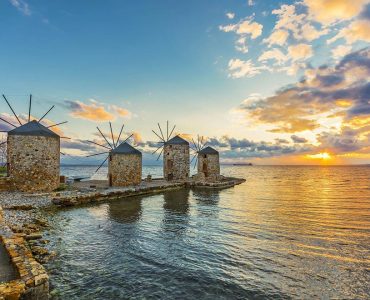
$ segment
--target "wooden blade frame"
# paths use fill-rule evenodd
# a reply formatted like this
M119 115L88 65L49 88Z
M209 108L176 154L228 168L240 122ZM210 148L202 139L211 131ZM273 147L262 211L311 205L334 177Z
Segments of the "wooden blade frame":
M2 95L7 104L16 118L18 122L21 126L23 125L16 114L12 107L8 101L4 94Z

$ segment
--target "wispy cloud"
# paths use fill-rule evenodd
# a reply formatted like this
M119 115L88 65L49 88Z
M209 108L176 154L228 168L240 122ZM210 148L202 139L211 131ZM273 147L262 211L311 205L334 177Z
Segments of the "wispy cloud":
M27 16L30 16L32 13L29 7L28 3L23 0L10 0L10 3L19 11L23 14Z
M91 99L86 103L76 100L75 101L67 100L64 102L64 106L69 110L71 115L75 118L79 118L87 120L101 122L114 120L118 117L124 117L128 118L131 117L131 112L123 108L116 105L107 105L93 99Z

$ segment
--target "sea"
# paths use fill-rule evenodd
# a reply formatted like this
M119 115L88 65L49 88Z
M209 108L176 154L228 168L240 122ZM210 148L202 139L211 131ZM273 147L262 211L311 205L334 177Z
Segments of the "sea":
M370 166L222 166L222 174L244 178L246 182L233 188L221 190L185 189L142 197L135 197L99 204L60 210L53 215L52 227L46 234L46 239L50 240L48 247L57 253L57 257L46 265L50 276L51 296L55 299L370 299ZM92 176L97 179L105 179L107 171L105 167L93 176L96 167L86 166L63 166L62 173L71 176ZM145 166L142 174L161 177L162 169L158 166Z

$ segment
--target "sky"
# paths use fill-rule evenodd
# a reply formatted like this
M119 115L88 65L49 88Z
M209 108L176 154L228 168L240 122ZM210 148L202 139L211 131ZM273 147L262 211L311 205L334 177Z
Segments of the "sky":
M100 143L106 143L97 132L97 125L105 134L110 134L109 125L111 120L116 139L123 123L123 139L134 134L129 141L144 152L144 164L156 163L157 156L151 154L156 148L158 139L153 133L159 122L164 129L168 119L171 128L176 123L175 132L190 140L202 135L205 142L219 151L222 163L251 162L257 164L370 164L370 0L327 0L277 1L273 0L207 1L123 1L115 0L67 1L0 0L0 93L5 95L23 122L27 121L29 94L33 94L32 118L39 119L52 105L56 106L43 121L46 126L65 121L69 123L51 128L62 136L72 139L62 139L63 163L91 163L100 161L98 157L86 158L84 156L102 151L100 147L84 142L88 139ZM0 104L0 117L16 125L17 121L3 100ZM12 126L0 121L0 130L10 130Z

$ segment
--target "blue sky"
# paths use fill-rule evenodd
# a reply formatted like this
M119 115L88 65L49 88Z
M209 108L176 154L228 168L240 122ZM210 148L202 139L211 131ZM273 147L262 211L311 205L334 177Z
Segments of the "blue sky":
M128 131L135 131L143 142L155 140L151 131L157 122L168 120L177 124L178 132L187 135L200 134L220 140L225 137L251 141L276 144L276 139L287 139L291 147L297 149L291 135L304 136L311 148L320 146L319 134L326 132L332 127L331 120L321 130L309 128L276 132L271 131L272 122L257 116L255 112L241 112L240 107L247 101L256 101L274 96L276 92L290 84L297 84L308 70L313 70L323 64L335 65L346 54L368 47L369 43L368 35L361 33L347 33L328 44L328 40L336 36L352 22L362 22L360 26L368 26L359 15L366 11L368 1L360 0L354 9L348 10L345 5L351 5L351 1L339 0L323 7L327 9L326 16L318 14L322 8L307 0L302 4L291 1L184 1L56 1L2 0L0 4L0 35L2 42L0 49L0 72L1 92L8 96L18 112L26 112L27 94L32 93L35 101L34 115L38 116L52 104L58 105L49 118L54 121L69 121L68 125L62 128L64 134L79 140L93 137L96 125L107 127L107 120L111 120L117 130L123 121ZM314 26L313 37L295 38L293 28L288 39L282 44L270 43L266 41L277 28L279 17L297 20L297 29L307 25ZM271 59L259 60L264 53L273 49L286 52L279 63ZM240 159L254 159L253 154L244 153L246 149L229 149L225 150L225 160L242 152ZM99 107L109 114L106 119L84 114L90 106L92 114ZM339 46L342 54L333 59L332 50ZM256 159L274 157L274 152L256 156ZM0 103L0 113L9 113L5 103ZM288 9L284 14L275 12L284 6ZM341 120L335 132L341 134ZM293 74L288 72L295 66L298 70ZM282 28L287 32L291 29L285 24ZM237 44L242 37L245 42ZM328 31L320 36L319 31ZM305 48L294 47L304 44ZM281 158L280 152L275 155ZM254 100L248 100L251 95Z

